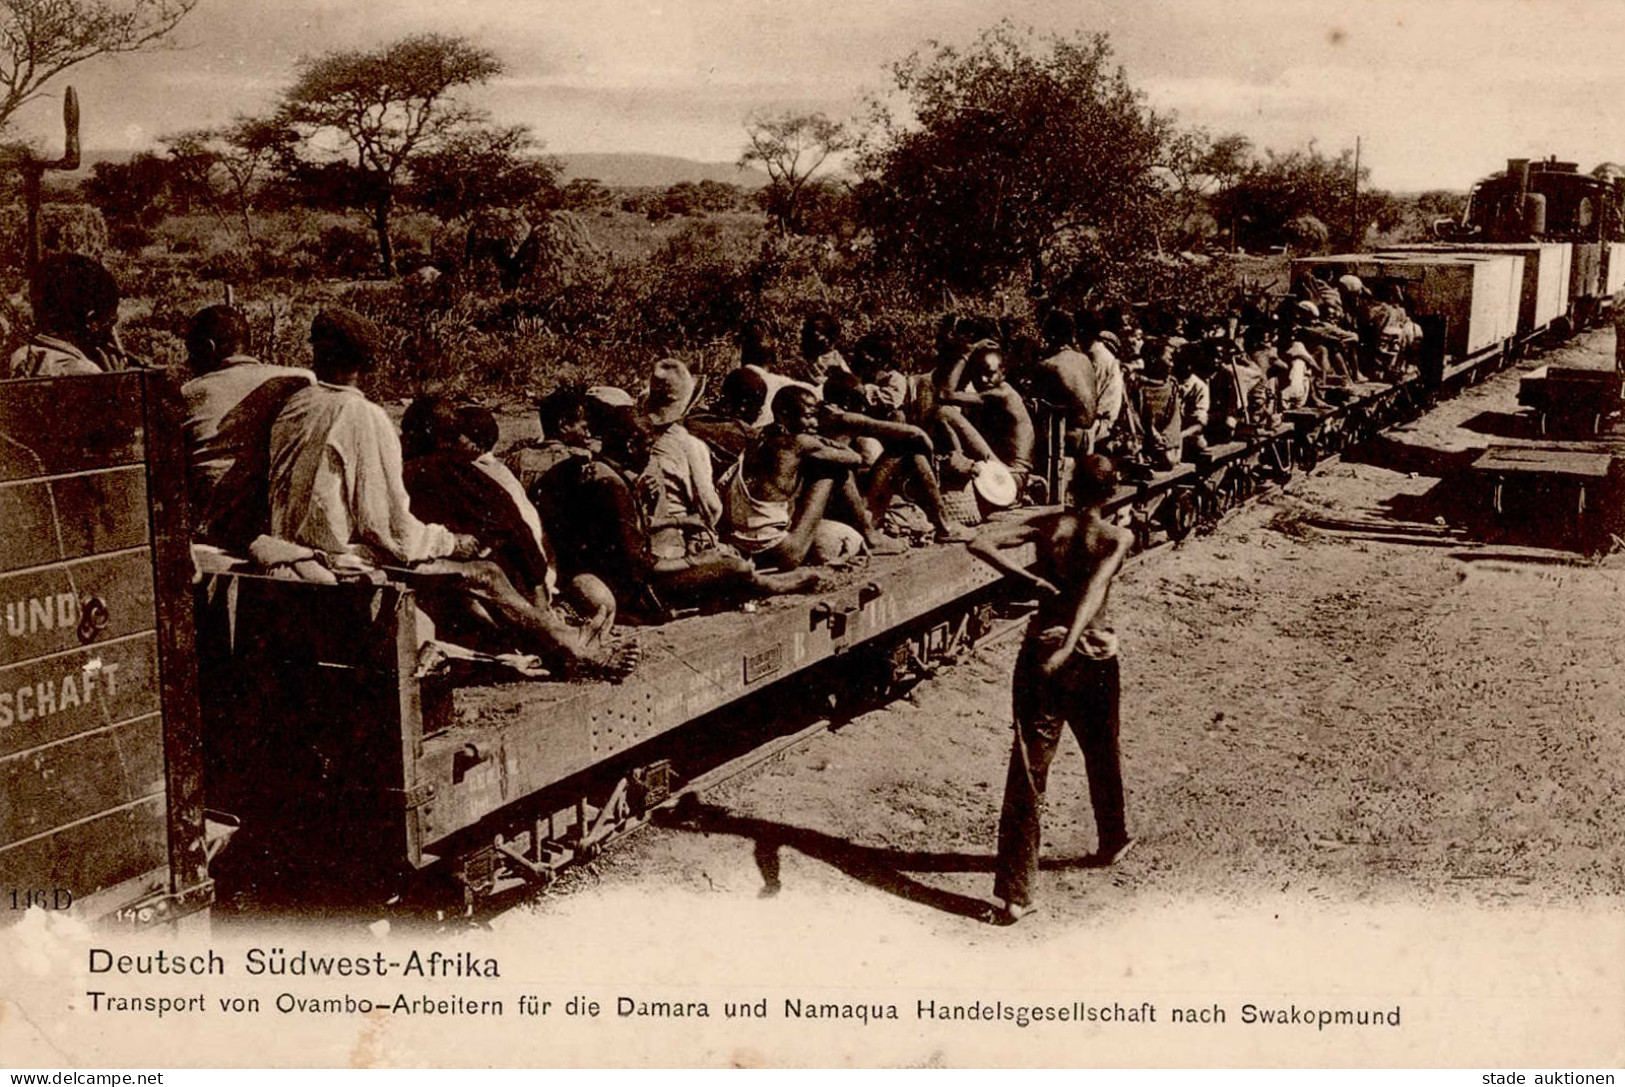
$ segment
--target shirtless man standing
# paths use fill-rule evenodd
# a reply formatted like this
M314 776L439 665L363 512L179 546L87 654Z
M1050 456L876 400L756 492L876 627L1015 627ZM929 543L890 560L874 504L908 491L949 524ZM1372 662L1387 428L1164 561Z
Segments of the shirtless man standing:
M1116 471L1107 457L1082 456L1072 479L1072 509L1037 513L984 533L969 545L972 553L996 569L1035 585L1041 601L1016 662L1013 684L1015 734L999 829L994 894L1005 906L993 919L1010 924L1033 910L1041 837L1040 811L1049 769L1065 725L1070 725L1084 753L1099 842L1090 862L1099 867L1117 863L1134 844L1127 833L1118 739L1120 682L1116 640L1105 613L1110 584L1132 544L1132 533L1105 520L1102 509L1116 487ZM1029 543L1037 547L1037 561L1032 570L1022 568L1003 553Z

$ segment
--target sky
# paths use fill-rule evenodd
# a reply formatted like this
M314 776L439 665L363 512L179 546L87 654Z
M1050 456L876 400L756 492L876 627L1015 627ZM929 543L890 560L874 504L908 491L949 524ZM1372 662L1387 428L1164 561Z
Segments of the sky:
M1352 147L1357 136L1374 184L1388 189L1464 188L1511 157L1559 156L1588 168L1602 160L1625 160L1618 58L1625 54L1625 3L1609 0L782 0L202 0L162 52L93 61L53 84L74 83L82 96L86 148L130 151L151 147L159 135L268 109L302 57L340 48L373 48L415 31L462 34L498 53L506 73L470 98L504 122L529 124L550 152L652 152L716 162L738 158L745 118L755 110L821 110L835 117L853 116L865 95L888 88L887 65L934 40L963 44L1001 17L1042 32L1106 31L1121 64L1152 106L1215 133L1240 131L1260 147ZM60 122L55 101L31 105L17 120L23 133L48 137Z

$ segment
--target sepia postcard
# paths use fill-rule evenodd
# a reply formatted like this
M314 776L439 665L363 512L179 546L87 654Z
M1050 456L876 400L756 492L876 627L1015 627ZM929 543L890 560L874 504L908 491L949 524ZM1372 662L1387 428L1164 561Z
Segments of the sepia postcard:
M786 0L0 0L0 1065L13 1072L211 1068L715 1067L1458 1068L1608 1084L1625 1060L1625 166L1615 103L1625 10L1596 1Z

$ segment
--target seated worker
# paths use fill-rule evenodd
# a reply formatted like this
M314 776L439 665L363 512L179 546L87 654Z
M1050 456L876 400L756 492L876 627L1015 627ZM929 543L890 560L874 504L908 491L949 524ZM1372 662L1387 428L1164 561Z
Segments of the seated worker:
M589 430L577 454L562 459L529 489L554 549L561 580L590 575L608 586L621 611L643 611L649 603L645 578L647 542L636 501L635 482L648 460L647 436L637 427L634 403L613 404L594 396L584 396L582 406ZM599 448L611 439L617 440L613 449Z
M1177 347L1166 339L1146 344L1142 376L1135 384L1132 399L1142 443L1141 452L1154 471L1169 471L1181 462L1183 443L1182 397L1180 385L1173 378L1173 357Z
M1066 427L1068 448L1075 452L1091 452L1097 439L1108 433L1120 402L1121 390L1112 384L1112 373L1098 368L1091 357L1077 350L1075 345L1076 325L1071 315L1057 308L1047 314L1042 325L1042 334L1049 355L1040 361L1035 378L1036 393L1061 411Z
M549 548L539 514L520 481L508 467L495 457L494 450L500 438L500 429L494 414L488 409L479 405L465 404L456 408L456 424L459 434L481 452L473 461L474 466L502 487L538 545L545 554Z
M316 383L292 393L271 427L269 479L272 535L328 553L353 555L375 565L409 564L449 557L472 558L478 546L470 537L460 541L444 526L424 523L412 514L402 478L402 444L384 410L367 399L354 383L375 366L378 338L374 324L348 309L332 308L321 311L312 322L310 337Z
M562 572L566 577L595 576L607 583L625 608L648 614L668 607L726 604L743 597L812 591L821 583L813 569L765 574L729 546L695 532L688 537L689 548L680 556L657 558L651 553L640 475L650 460L648 435L639 422L635 407L588 401L594 437L602 447L596 459L571 459L556 466L538 485L544 517L558 549Z
M1098 393L1096 403L1096 420L1093 425L1097 441L1111 432L1121 412L1126 393L1124 360L1136 358L1140 342L1137 329L1125 323L1120 316L1107 320L1114 320L1118 327L1098 327L1085 350L1095 368Z
M1234 440L1239 429L1250 419L1248 397L1254 383L1262 378L1244 358L1239 344L1227 337L1214 336L1203 341L1209 360L1210 371L1209 382L1211 408L1207 437L1209 443L1222 443Z
M1278 400L1282 411L1298 410L1324 404L1315 393L1312 368L1316 361L1300 340L1292 340L1283 355L1278 353L1274 362L1277 372Z
M603 582L588 575L569 579L560 585L557 561L536 510L506 469L490 460L488 447L494 443L495 420L486 409L470 405L455 407L439 396L414 399L403 418L404 482L416 513L476 539L512 585L542 616L526 618L563 642L565 657L577 646L589 655L606 648L616 612L615 598ZM567 616L552 614L562 601L585 619L578 636L571 636ZM454 624L467 618L458 608L452 612ZM476 624L475 637L489 633ZM557 655L560 648L549 644L547 648Z
M515 588L533 601L547 602L556 587L556 576L542 546L505 487L475 463L484 452L479 441L469 436L456 406L443 397L432 395L415 398L401 419L403 479L414 515L446 526L450 531L474 537L490 560L498 564Z
M772 406L775 422L766 428L725 477L726 539L762 567L794 570L806 563L821 565L861 552L865 542L857 528L825 517L832 493L851 471L863 467L862 455L824 440L818 435L819 401L808 390L791 387L779 391Z
M724 505L717 491L709 447L689 432L682 421L697 401L704 387L680 360L669 358L656 361L642 405L641 424L650 436L648 460L639 478L639 496L650 539L651 551L656 558L680 558L695 546L710 546L715 540Z
M1320 318L1335 326L1340 326L1344 320L1342 297L1337 287L1315 276L1312 272L1308 272L1299 283L1296 292L1298 297L1315 304Z
M990 354L996 356L1002 374L1003 357L998 342L986 336L966 346L951 365L935 374L932 395L936 405L934 414L925 421L928 431L943 442L953 471L960 475L974 474L976 464L993 458L1001 461L968 411L982 406L982 395L971 387L972 369L981 367ZM988 327L980 322L963 322L973 328Z
M714 468L720 472L730 466L753 444L759 433L753 421L762 415L767 399L767 382L757 370L743 367L727 372L720 385L717 397L710 410L691 414L683 420L685 428L710 448Z
M860 379L865 399L874 417L918 424L919 419L929 412L929 408L922 409L919 398L930 400L929 380L926 375L915 375L919 380L914 380L897 369L895 343L887 330L877 329L866 334L854 346L849 370Z
M1274 349L1267 327L1256 323L1243 331L1243 351L1234 368L1238 378L1237 389L1242 398L1243 413L1238 429L1253 432L1272 430L1280 423L1279 383L1277 377L1283 366Z
M345 556L378 566L406 565L428 575L446 574L454 580L450 588L429 590L440 613L523 638L525 647L569 668L585 668L611 679L623 678L637 663L637 646L588 645L583 634L520 593L497 563L476 560L482 545L474 536L422 521L412 511L404 480L401 441L387 415L355 387L356 379L376 364L378 334L371 322L350 310L335 308L320 311L312 324L313 367L318 383L292 393L272 427L270 443L271 534L333 556ZM469 464L471 476L506 494Z
M851 478L841 488L870 548L882 554L891 549L872 525L884 517L895 495L905 490L921 502L939 542L964 542L975 532L953 516L946 506L934 464L932 439L923 428L887 417L877 418L867 413L884 410L872 405L856 374L832 375L826 386L828 395L819 416L823 437L857 449L861 468L871 468L866 486L861 487ZM977 440L986 457L993 456L978 435Z
M8 373L11 379L54 377L95 374L122 368L124 354L115 330L121 293L111 273L100 262L80 254L51 254L42 259L37 270L33 321L36 330L30 340L12 354Z
M769 372L778 368L777 347L770 324L763 318L750 318L741 323L737 339L740 352L739 367L756 367Z
M590 437L585 411L586 393L580 385L566 384L553 390L537 404L537 414L542 436L540 440L520 443L511 448L503 458L503 463L527 494L554 465L571 456L585 455Z
M239 553L270 528L268 485L270 429L289 396L316 381L308 369L262 363L244 353L249 341L249 326L241 311L229 306L209 306L195 313L186 338L190 366L195 376L180 388L187 412L183 426L188 457L187 486L196 537Z
M1371 300L1362 313L1362 340L1365 345L1374 376L1379 380L1393 382L1403 380L1413 370L1409 358L1410 349L1420 338L1419 328L1411 321L1405 306L1402 289L1397 283L1384 284L1381 300Z
M1290 314L1290 339L1302 343L1312 360L1310 377L1318 390L1333 385L1347 384L1357 373L1358 335L1322 318L1322 312L1316 304L1300 301L1294 305Z
M934 427L937 407L933 390L933 375L925 373L904 373L897 365L895 343L889 329L877 328L864 335L853 347L850 369L861 392L861 402L846 397L843 408L861 412L872 418L913 425L928 431ZM880 444L872 438L860 438L853 444L871 464L880 457ZM841 378L843 391L852 384Z
M1011 472L1019 488L1032 468L1035 442L1035 431L1031 416L1018 391L1007 381L1002 353L991 342L982 342L970 353L967 368L969 387L945 395L948 400L965 411L968 423L973 427L978 439L991 456Z
M1212 362L1204 342L1185 342L1176 349L1173 358L1173 372L1180 389L1182 431L1181 436L1183 452L1187 455L1206 448L1205 434L1209 422L1211 397L1208 379L1212 369Z
M850 369L837 347L841 332L840 322L828 311L817 311L807 317L803 323L800 339L800 349L804 367L803 380L820 391L824 381L832 371Z

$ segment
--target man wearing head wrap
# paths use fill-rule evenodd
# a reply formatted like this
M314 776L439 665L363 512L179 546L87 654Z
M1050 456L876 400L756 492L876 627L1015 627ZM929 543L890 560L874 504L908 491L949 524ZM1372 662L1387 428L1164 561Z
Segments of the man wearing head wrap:
M714 539L723 511L723 502L717 490L709 448L687 430L682 421L698 401L704 386L681 360L669 358L655 362L640 414L643 427L651 436L649 459L641 477L639 495L646 501L645 515L657 557L680 557L694 545L694 539Z
M1097 443L1110 433L1121 412L1125 397L1125 384L1122 360L1124 348L1123 334L1119 331L1103 329L1096 333L1086 352L1094 368L1098 390L1096 398L1096 417L1093 429Z

